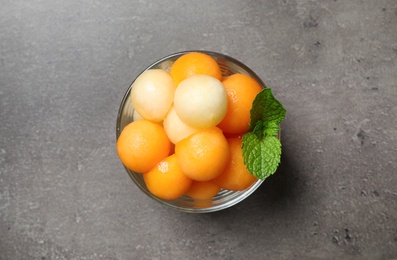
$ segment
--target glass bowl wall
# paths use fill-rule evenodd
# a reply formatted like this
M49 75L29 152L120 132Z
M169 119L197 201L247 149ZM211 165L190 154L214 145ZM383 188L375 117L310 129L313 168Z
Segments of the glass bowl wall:
M148 191L144 182L142 174L137 173L125 168L128 174L139 189L152 199L164 205L180 211L194 213L203 213L219 211L230 207L240 202L246 198L256 190L261 185L263 181L259 180L243 191L235 191L221 190L214 198L207 200L195 200L185 195L175 200L163 200L155 196ZM209 51L198 51L212 56L218 63L222 71L223 76L228 76L238 72L249 76L253 78L264 88L266 87L263 81L249 68L237 60L226 55ZM116 138L118 138L124 127L133 121L134 108L132 106L130 98L131 85L127 90L121 102L117 118L116 131ZM151 69L163 69L168 71L175 60L181 56L192 51L186 51L169 55L159 60L147 67L144 71Z

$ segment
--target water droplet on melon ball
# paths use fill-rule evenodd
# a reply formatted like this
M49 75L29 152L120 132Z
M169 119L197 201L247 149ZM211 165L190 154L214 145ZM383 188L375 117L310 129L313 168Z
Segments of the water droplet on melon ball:
M176 88L174 80L168 72L160 69L152 69L143 72L133 83L131 91L131 101L134 108L144 119L154 122L161 122L165 117L171 107L174 98L175 88Z
M227 105L228 103L226 91L222 83L217 79L211 76L198 74L199 75L194 75L182 81L178 86L175 92L174 101L174 105L176 113L183 122L191 127L200 129L205 128L209 128L217 125L224 117L227 111Z

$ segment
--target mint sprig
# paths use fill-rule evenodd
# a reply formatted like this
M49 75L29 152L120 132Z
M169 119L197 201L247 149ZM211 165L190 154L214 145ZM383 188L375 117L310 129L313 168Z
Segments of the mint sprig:
M277 135L280 130L279 124L285 119L286 111L280 102L274 97L270 88L265 88L255 97L250 114L251 120L249 126L251 131L243 135L242 142L242 150L245 164L249 172L258 178L264 180L276 171L281 159L281 143L277 136Z

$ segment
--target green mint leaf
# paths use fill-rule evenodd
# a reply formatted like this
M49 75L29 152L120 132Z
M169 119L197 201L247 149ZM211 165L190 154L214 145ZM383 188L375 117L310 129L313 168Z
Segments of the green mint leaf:
M280 162L281 154L281 145L280 141L277 137L273 136L266 136L260 140L253 132L249 132L244 135L242 140L243 144L243 148L242 148L244 160L247 170L258 178L263 180L275 173Z
M255 125L252 131L258 138L262 138L263 136L264 124L262 121L257 121L255 124Z
M251 119L250 124L250 132L243 135L242 142L243 143L242 147L244 162L249 172L258 178L264 180L276 171L281 159L281 143L277 136L280 130L279 124L285 117L286 111L280 102L274 98L271 89L265 88L258 94L254 100L250 114Z
M256 97L253 102L252 108L250 114L251 121L250 122L250 129L251 131L255 128L258 121L261 121L265 123L272 122L278 124L285 119L286 111L280 102L276 99L274 97L270 88L264 88Z
M279 124L274 121L272 121L267 123L266 123L264 127L264 135L267 136L276 136L280 130Z

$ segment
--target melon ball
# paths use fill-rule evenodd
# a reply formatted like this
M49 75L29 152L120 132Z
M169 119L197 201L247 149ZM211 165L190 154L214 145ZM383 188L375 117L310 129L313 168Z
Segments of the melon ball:
M163 126L166 133L171 142L175 144L179 142L181 140L189 136L199 130L194 128L193 128L185 124L179 117L176 112L174 107L171 107L163 122Z
M133 119L134 121L143 120L144 118L138 113L136 109L134 109L133 115Z
M143 72L132 84L131 94L131 101L133 106L140 115L145 119L154 122L159 122L163 120L171 107L174 97L176 86L174 80L168 72L160 69L152 69Z
M228 102L227 94L223 85L219 80L211 76L199 74L189 77L181 82L176 89L174 99L174 104L175 110L180 119L186 124L191 127L200 129L213 127L220 123L226 114Z

